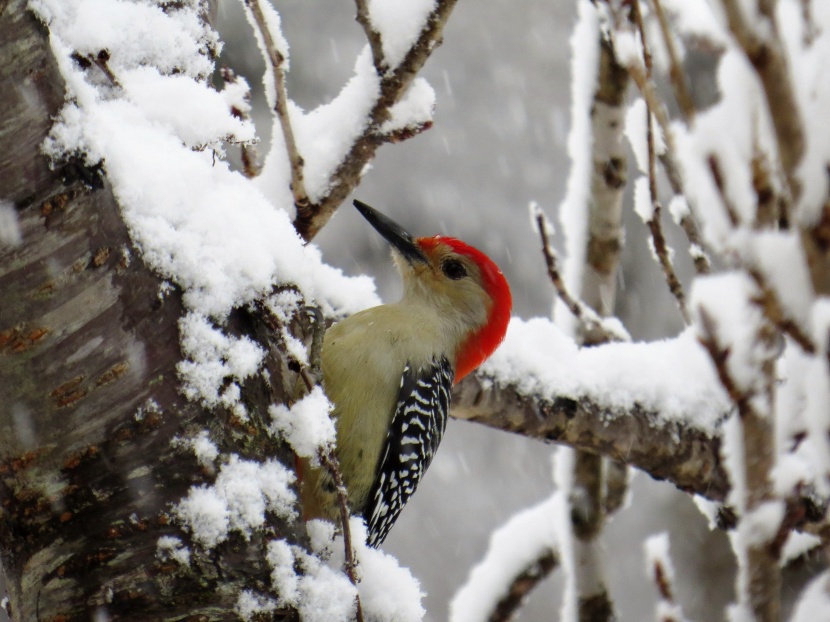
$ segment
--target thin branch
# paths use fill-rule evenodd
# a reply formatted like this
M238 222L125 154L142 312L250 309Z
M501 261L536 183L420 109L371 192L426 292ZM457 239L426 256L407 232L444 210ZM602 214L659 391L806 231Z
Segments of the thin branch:
M375 30L372 24L367 0L356 0L357 11L356 20L362 27L369 43L373 58L373 63L378 75L384 75L389 69L384 55L381 36L379 32Z
M740 225L740 221L737 210L729 198L726 194L725 181L719 158L713 153L708 156L707 160L708 166L714 182L722 201L723 206L730 223L731 227L736 228Z
M650 231L654 245L654 249L666 279L668 286L678 305L682 317L686 325L690 325L690 319L685 300L685 293L672 263L662 227L661 217L662 209L658 200L656 179L654 133L651 108L646 100L646 115L648 166L649 193L652 206L652 215L647 224ZM632 0L632 12L642 45L646 79L651 82L652 74L652 59L643 23L639 0Z
M660 28L661 32L669 57L669 76L675 94L675 98L685 121L689 126L693 123L696 111L686 80L686 76L680 61L679 56L666 14L662 5L662 0L651 0Z
M277 46L273 34L270 30L259 0L245 0L250 8L265 45L274 79L276 93L275 112L280 123L291 169L291 181L290 186L293 194L295 206L298 211L307 208L309 201L304 182L304 161L298 150L289 116L287 91L285 84L284 57Z
M296 231L307 241L312 239L329 220L339 206L358 184L367 164L373 157L378 147L390 141L390 136L382 132L380 128L390 117L390 109L404 94L433 51L440 44L444 27L457 0L437 0L435 9L428 17L420 34L400 64L392 70L382 73L378 100L369 114L368 122L361 136L356 139L349 151L330 179L329 192L316 203L299 206L294 223ZM413 132L420 128L409 128ZM427 124L419 129L427 129ZM397 133L396 138L403 137Z
M557 555L551 549L543 552L539 557L529 564L525 570L514 578L506 593L498 602L487 622L508 622L514 619L515 615L522 606L530 592L540 583L549 576L552 571L558 566L559 562Z
M548 275L559 297L584 328L585 332L595 335L602 342L624 341L623 336L610 330L593 309L571 295L559 271L557 254L552 247L548 233L549 226L544 214L539 210L536 214L536 225L540 235L542 246L542 251L545 259Z
M348 493L342 475L337 458L333 451L320 452L320 461L332 476L335 484L338 500L344 540L345 556L345 570L352 584L357 588L358 582L357 571L357 565L352 544L350 525L350 514L348 504ZM356 622L363 622L363 613L359 594L356 594Z

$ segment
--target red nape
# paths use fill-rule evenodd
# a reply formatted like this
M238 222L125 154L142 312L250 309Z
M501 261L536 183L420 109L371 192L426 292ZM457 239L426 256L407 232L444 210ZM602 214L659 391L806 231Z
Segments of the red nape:
M457 383L484 362L495 350L503 340L507 329L512 308L512 297L508 283L498 266L484 253L458 239L439 235L429 238L418 238L417 244L426 250L430 250L440 243L449 246L455 253L469 257L480 269L484 286L492 301L487 323L462 344L457 357L455 379Z

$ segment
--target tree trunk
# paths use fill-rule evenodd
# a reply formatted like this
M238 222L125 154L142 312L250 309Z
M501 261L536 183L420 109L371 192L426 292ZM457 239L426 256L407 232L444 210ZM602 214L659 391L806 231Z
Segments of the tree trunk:
M39 150L64 99L64 86L48 43L48 32L27 9L25 0L0 1L0 109L4 110L0 135L0 197L14 208L22 239L20 246L0 246L0 495L0 540L13 620L89 621L101 607L112 620L237 620L234 607L241 588L267 587L269 574L263 555L266 538L275 534L294 542L303 540L303 527L269 516L268 527L249 541L235 535L209 552L192 546L189 566L165 560L157 554L159 536L174 535L191 544L173 519L172 508L193 485L213 481L213 470L200 465L188 444L171 442L206 429L220 450L250 458L273 456L291 465L291 453L267 436L263 417L269 404L282 401L294 379L265 326L252 313L235 312L227 330L248 336L267 348L270 382L257 376L242 389L251 420L242 422L223 409L208 409L187 401L179 392L176 365L181 359L177 326L183 307L177 288L161 297L162 280L145 266L131 242L105 175L105 165L89 167L78 161L53 170Z

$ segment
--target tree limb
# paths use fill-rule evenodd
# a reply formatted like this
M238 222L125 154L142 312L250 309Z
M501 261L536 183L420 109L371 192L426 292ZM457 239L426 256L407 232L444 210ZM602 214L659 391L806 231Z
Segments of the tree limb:
M724 501L729 490L728 478L720 457L721 439L717 433L665 418L658 412L648 410L636 405L620 410L601 405L589 396L572 395L549 398L523 393L514 385L507 385L480 373L470 375L457 385L454 390L452 416L550 443L562 443L582 450L605 455L643 470L656 479L668 480L682 490L702 495L716 501ZM720 420L727 416L726 412L717 414Z

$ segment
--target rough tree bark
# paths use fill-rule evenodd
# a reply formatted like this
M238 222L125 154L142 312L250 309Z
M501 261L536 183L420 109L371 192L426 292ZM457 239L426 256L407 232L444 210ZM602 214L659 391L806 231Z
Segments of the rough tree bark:
M292 465L290 453L267 436L262 418L269 403L280 402L294 381L264 325L252 314L237 311L229 323L229 331L248 335L270 351L267 365L271 382L256 377L243 389L251 420L243 423L220 408L211 410L190 403L177 391L176 363L181 359L177 324L182 308L177 290L160 297L161 279L147 269L134 249L103 172L73 162L53 171L39 149L64 98L64 86L51 51L46 30L26 8L26 0L11 0L0 8L0 109L4 110L0 136L0 196L14 206L22 236L21 246L0 248L0 456L0 540L13 620L89 621L100 606L112 620L235 619L234 607L240 588L268 584L269 569L264 566L264 536L273 534L300 543L305 535L301 526L272 518L259 539L230 538L208 556L193 547L190 567L163 561L156 556L158 537L168 534L186 538L171 518L171 507L195 484L212 480L212 474L199 465L191 449L170 441L206 428L220 449L256 459L272 455Z

